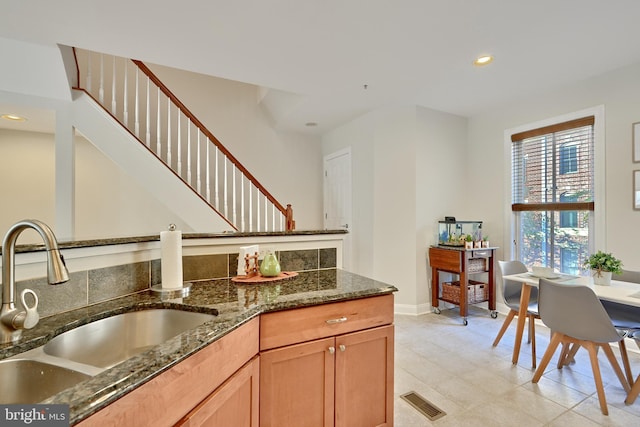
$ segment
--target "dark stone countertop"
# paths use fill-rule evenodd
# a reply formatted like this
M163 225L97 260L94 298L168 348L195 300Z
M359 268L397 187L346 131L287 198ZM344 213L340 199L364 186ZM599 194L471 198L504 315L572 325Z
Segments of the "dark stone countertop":
M162 298L148 291L45 318L33 329L24 331L21 340L16 344L0 344L0 359L12 356L42 345L55 336L65 331L99 319L130 311L154 308L172 308L209 313L219 312L215 319L171 339L145 352L125 361L42 402L52 404L70 404L70 421L72 425L94 413L225 335L261 313L387 294L397 291L394 286L338 269L329 269L302 273L295 277L281 281L257 285L236 283L228 279L193 282L189 295L179 300Z
M337 229L333 230L300 230L276 232L231 232L209 233L183 233L182 240L197 239L241 238L246 237L266 237L299 236L319 235L346 234L349 232L344 229ZM81 248L136 243L140 243L151 242L160 240L160 233L153 235L92 239L68 241L61 240L57 243L60 249L64 249ZM16 253L42 251L46 249L44 244L39 243L37 244L22 244L16 246ZM0 253L2 252L2 248L0 248Z

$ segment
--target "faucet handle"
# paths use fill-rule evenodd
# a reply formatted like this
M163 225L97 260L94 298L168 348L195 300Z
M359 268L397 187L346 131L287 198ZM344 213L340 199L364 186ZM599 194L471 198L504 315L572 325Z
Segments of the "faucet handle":
M26 289L21 292L20 296L21 302L26 311L21 313L15 318L14 323L21 323L24 329L30 329L36 326L39 321L40 317L38 311L37 313L38 299L37 295L32 289ZM34 300L33 306L28 306L25 297L29 293L33 296Z

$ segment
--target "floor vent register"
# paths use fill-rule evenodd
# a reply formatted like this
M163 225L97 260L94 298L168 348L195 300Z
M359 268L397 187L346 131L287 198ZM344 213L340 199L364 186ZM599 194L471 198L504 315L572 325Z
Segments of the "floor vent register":
M434 421L446 415L446 413L431 403L415 392L411 390L411 392L401 395L401 398L407 402L418 411L430 420Z

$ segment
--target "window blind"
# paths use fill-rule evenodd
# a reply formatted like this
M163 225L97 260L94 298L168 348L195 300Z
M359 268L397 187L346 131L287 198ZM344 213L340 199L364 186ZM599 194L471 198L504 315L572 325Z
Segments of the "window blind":
M512 180L513 184L512 203L512 211L538 211L542 210L559 211L594 210L594 136L593 131L594 117L591 116L512 135Z

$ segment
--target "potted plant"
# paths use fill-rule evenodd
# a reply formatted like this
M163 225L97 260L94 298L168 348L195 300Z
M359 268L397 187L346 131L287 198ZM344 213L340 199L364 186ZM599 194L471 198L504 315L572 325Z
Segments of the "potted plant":
M469 234L467 234L465 238L465 249L473 249L473 236Z
M610 285L611 281L611 277L613 273L618 274L622 273L622 262L611 254L600 251L591 255L585 260L584 265L591 270L594 280L594 284L601 285Z
M482 242L482 246L483 248L487 248L489 247L489 243L488 236L484 236Z

